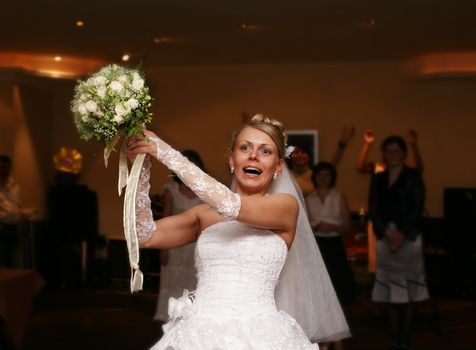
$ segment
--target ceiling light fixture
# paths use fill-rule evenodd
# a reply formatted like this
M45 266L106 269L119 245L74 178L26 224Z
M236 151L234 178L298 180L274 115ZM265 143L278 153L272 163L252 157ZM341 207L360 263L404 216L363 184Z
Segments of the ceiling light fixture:
M124 54L122 57L122 61L126 62L130 59L130 55L128 54Z
M242 31L251 32L266 31L270 28L264 25L256 24L252 24L242 23L240 27Z
M171 43L178 42L178 40L177 38L169 37L154 37L153 40L154 44L158 44Z
M59 62L63 59L62 58L61 56L55 56L54 59L54 61Z
M84 27L84 21L82 20L77 20L76 23L76 27L80 28Z

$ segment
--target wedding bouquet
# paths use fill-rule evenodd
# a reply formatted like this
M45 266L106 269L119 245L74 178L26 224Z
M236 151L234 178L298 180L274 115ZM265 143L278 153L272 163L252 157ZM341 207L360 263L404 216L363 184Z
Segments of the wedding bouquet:
M152 115L148 111L152 101L148 88L145 84L143 77L138 70L130 69L113 64L103 68L84 81L79 80L75 90L75 95L71 104L71 108L74 116L74 121L82 139L88 140L93 137L100 141L104 141L110 148L121 135L126 139L135 134L142 134L142 126L151 121Z
M79 80L75 90L75 95L71 103L71 108L77 128L82 139L88 140L93 137L105 143L104 158L106 167L111 152L121 137L126 140L133 135L139 135L144 136L142 129L144 125L150 122L152 115L148 111L152 101L143 77L138 70L129 69L113 64L103 68L84 81ZM142 290L143 275L139 268L139 246L137 236L135 220L135 200L140 173L146 154L141 154L136 157L130 172L127 163L126 149L123 143L119 155L119 170L118 191L120 196L122 188L126 187L123 216L124 224L124 232L127 244L131 269L131 292Z

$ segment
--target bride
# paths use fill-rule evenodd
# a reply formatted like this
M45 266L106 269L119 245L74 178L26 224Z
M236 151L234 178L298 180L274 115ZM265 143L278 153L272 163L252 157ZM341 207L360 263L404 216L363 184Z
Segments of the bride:
M206 174L150 131L145 130L146 140L134 136L128 143L129 157L144 153L151 155L177 174L185 184L191 188L204 203L181 214L153 222L148 198L150 170L150 162L146 159L142 171L136 199L136 221L138 237L142 247L155 248L176 248L196 241L195 262L198 280L196 292L185 291L182 298L169 300L169 322L164 325L164 335L152 350L277 350L318 349L318 345L309 342L337 340L349 335L349 330L311 231L301 198L284 163L286 138L281 123L261 115L256 115L236 133L231 142L229 164L234 183L234 192Z

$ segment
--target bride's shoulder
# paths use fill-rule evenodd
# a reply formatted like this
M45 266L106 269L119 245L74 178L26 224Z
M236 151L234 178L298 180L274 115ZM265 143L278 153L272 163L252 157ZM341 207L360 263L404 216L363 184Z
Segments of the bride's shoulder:
M298 207L298 201L293 195L286 193L277 193L267 196L267 197L274 201L281 203L283 205L287 206Z

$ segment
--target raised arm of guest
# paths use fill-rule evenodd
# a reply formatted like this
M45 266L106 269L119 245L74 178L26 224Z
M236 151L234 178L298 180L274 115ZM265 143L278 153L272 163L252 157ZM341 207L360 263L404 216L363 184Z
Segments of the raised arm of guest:
M331 162L336 168L338 164L339 164L345 149L346 148L348 143L355 135L355 126L348 127L350 128L344 127L342 130L341 136L338 143L337 148L332 158Z
M367 129L364 134L364 144L360 153L358 160L357 166L357 170L362 173L374 173L375 169L375 163L369 162L367 160L370 149L375 140L375 136L372 129Z
M418 136L417 132L413 129L409 129L407 132L406 137L407 141L409 144L414 156L415 162L415 167L422 172L424 171L424 165L423 161L418 145Z

